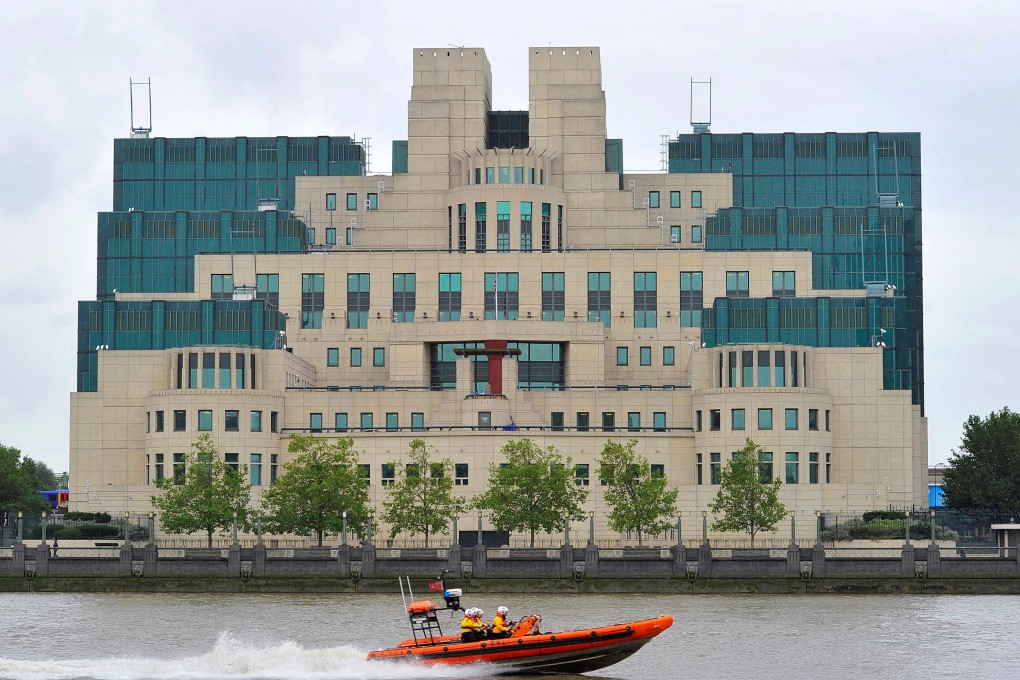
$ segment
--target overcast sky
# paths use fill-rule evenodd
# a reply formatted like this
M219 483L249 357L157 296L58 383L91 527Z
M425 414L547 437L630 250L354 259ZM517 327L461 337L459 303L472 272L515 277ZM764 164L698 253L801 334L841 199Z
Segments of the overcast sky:
M353 135L373 138L372 172L389 172L391 139L405 139L413 47L484 47L492 67L494 109L527 109L528 46L600 46L610 137L623 138L626 171L660 169L660 135L689 131L689 80L713 80L713 132L920 131L922 142L926 374L930 461L945 461L960 440L962 422L971 414L985 415L1006 405L1019 409L1015 340L1020 334L1016 272L1020 251L1014 232L1020 120L1020 6L1007 2L639 2L299 2L176 2L7 2L0 14L0 312L0 441L60 471L68 468L70 393L75 389L77 301L95 298L97 213L112 208L112 140L130 133L129 81L151 78L154 137Z

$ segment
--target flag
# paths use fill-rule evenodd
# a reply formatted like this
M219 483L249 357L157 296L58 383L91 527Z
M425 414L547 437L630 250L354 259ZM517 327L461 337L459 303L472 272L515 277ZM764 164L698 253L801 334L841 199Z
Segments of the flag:
M434 580L433 581L429 581L428 586L428 591L442 591L444 590L442 581Z

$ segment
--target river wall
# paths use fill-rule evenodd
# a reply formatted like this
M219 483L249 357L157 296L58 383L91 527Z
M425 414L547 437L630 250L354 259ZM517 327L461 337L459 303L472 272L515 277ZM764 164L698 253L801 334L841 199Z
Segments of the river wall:
M20 544L0 551L0 591L108 592L390 592L398 590L398 577L409 576L417 592L425 592L427 583L446 571L447 585L477 592L726 593L1001 593L1020 594L1020 551L1016 548L965 549L903 544L899 549L877 548L850 549L791 545L785 549L718 549L705 542L695 547L601 549L594 544L546 549L463 547L392 549L366 544L355 546L277 549L258 544L252 547L158 549L155 544L88 548L61 548L55 556L48 547L30 547Z

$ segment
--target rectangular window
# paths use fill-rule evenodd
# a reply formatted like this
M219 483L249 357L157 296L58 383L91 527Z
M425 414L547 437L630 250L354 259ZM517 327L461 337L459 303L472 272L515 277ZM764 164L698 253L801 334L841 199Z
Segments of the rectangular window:
M271 421L270 425L271 429L271 432L275 433L279 432L279 423L278 412L272 410L271 415Z
M634 272L634 328L657 328L657 272Z
M173 456L174 461L173 468L173 474L174 484L179 486L184 484L186 478L185 457L185 453L174 453Z
M256 278L257 298L265 300L275 308L279 308L279 274L257 274Z
M564 431L564 412L552 412L550 420L551 428L554 431Z
M710 431L721 431L721 409L710 409Z
M565 312L564 272L542 272L542 321L549 321L555 320L560 321L564 320Z
M499 166L499 183L505 184L510 183L510 166Z
M797 484L799 480L799 464L798 459L800 455L796 452L786 452L785 457L785 484Z
M250 412L250 432L262 432L262 410L254 410Z
M758 378L757 385L760 387L767 387L771 386L771 352L766 350L760 350L758 353Z
M357 193L346 193L346 209L350 211L354 211L358 210L358 197Z
M666 422L666 412L653 412L653 430L657 432L662 432L667 430Z
M799 429L799 410L796 408L785 408L785 430L795 430Z
M695 414L695 430L700 432L703 428L702 415L702 410L697 410Z
M703 272L680 272L680 326L685 327L701 327L703 300Z
M381 367L385 366L385 348L377 347L373 349L373 367Z
M815 484L819 483L819 454L816 452L809 452L809 484Z
M394 412L387 412L385 417L386 427L386 431L394 432L399 430L399 418L398 413Z
M350 367L362 367L362 348L355 347L350 349Z
M324 274L302 274L302 308L301 327L309 329L320 329L322 325L322 315L324 308Z
M520 248L521 252L532 252L532 202L520 202Z
M660 208L659 191L650 191L648 200L649 208Z
M326 211L336 211L336 193L326 193Z
M224 453L224 462L229 471L235 474L239 473L240 469L239 457L239 453Z
M336 245L337 241L337 229L329 226L326 230L326 243L329 245Z
M497 201L497 252L509 252L510 248L510 201Z
M825 483L832 483L831 466L831 453L825 453Z
M547 203L542 203L541 230L541 248L542 252L551 252L551 204Z
M469 464L465 463L455 463L454 480L456 486L467 486L469 482Z
M524 168L514 166L514 184L524 184Z
M378 210L378 193L367 193L367 209L371 211Z
M278 476L279 460L278 454L270 454L270 484L275 484L277 480Z
M808 426L810 431L818 431L818 409L809 409L809 419Z
M416 273L395 273L392 277L393 286L392 297L392 321L399 323L413 322L416 309Z
M745 408L736 408L731 410L731 429L740 431L745 430L746 425Z
M370 273L348 273L347 278L347 329L363 329L367 328L370 305L371 288Z
M198 431L212 431L212 424L213 422L211 410L198 410Z
M696 457L696 485L703 485L703 454L697 452Z
M662 356L662 362L664 366L671 366L675 365L675 348L672 346L664 346Z
M163 480L165 476L164 467L164 454L158 452L155 456L155 481L158 483Z
M485 253L487 249L487 203L483 202L475 202L476 221L475 230L475 253Z
M641 427L641 423L640 412L628 412L628 431L640 431Z
M774 470L773 465L773 453L763 451L758 453L759 463L759 479L763 484L767 484L773 482L773 474Z
M461 273L439 273L439 290L438 307L439 321L455 321L461 318Z
M642 366L651 366L651 347L645 346L639 347L639 364Z
M601 321L606 328L611 326L611 280L609 272L588 272L588 290L587 294L588 302L587 315L588 321Z
M339 367L339 348L327 348L327 367Z
M411 427L412 431L419 432L425 430L424 421L424 412L411 412Z
M381 486L392 486L395 482L395 466L391 463L383 463L381 466Z
M602 430L612 432L610 431L615 431L615 412L602 412Z
M313 432L321 432L323 427L323 422L322 413L310 413L309 420L309 429Z
M578 486L590 486L590 468L589 464L576 464L574 469L575 471L575 484Z
M772 415L772 408L758 408L758 430L771 430L773 422Z
M749 271L726 271L726 293L727 297L736 298L745 298L749 297Z
M519 274L515 272L485 272L484 277L485 286L484 301L485 308L484 315L486 320L517 320L519 312Z
M211 389L215 388L215 366L216 354L212 352L202 352L202 388L207 388Z
M224 431L229 432L239 432L239 410L226 410L225 412Z
M772 282L773 291L772 295L775 297L795 297L796 293L795 278L795 271L772 271Z
M155 412L156 417L155 420L155 432L163 432L165 427L164 416L164 411L160 410Z
M717 486L720 482L721 464L721 453L715 452L717 453L710 453L710 483Z
M692 243L699 244L703 242L703 225L692 225L691 230L691 239Z
M617 357L616 362L617 366L627 366L629 359L629 348L625 346L619 346L616 353Z
M775 354L775 387L786 387L786 369L785 365L786 355L785 351L777 351Z
M372 430L374 426L374 417L373 413L369 412L364 412L360 414L360 426L362 430Z
M474 168L474 184L478 185L481 184L481 168Z
M741 352L742 383L741 384L742 387L753 387L753 351L747 350Z
M681 208L681 191L670 191L670 208Z
M590 421L588 412L576 412L576 427L578 431L588 431L589 429Z
M825 431L831 431L830 410L826 409L825 412ZM161 431L161 428L157 430L157 431ZM160 413L162 412L157 412Z
M348 418L348 413L344 412L336 412L335 415L334 427L339 432L347 432L349 427Z
M486 167L486 184L491 184L495 183L495 167Z
M467 252L467 204L463 203L458 204L458 252Z
M232 299L233 295L233 276L230 274L211 274L211 295L212 299Z
M702 192L699 190L691 192L691 208L702 208Z
M682 226L678 225L670 225L670 242L674 244L679 244L682 240Z

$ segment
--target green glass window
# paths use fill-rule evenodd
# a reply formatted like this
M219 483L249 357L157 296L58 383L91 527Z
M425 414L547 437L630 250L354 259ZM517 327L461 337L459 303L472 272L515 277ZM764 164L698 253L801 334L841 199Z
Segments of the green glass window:
M336 211L336 193L326 193L326 210L331 211Z
M814 484L819 483L819 455L816 451L809 453L809 483Z
M714 485L718 485L720 481L721 465L721 453L710 453L710 483Z
M615 431L615 412L602 412L602 430L612 432L610 431Z
M641 427L640 416L640 412L628 412L628 431L640 431Z
M670 191L670 208L681 208L681 191Z
M639 364L642 366L651 366L651 346L643 346L639 348Z
M657 327L657 272L634 272L634 328L652 328Z
M362 367L362 349L357 347L352 347L350 351L350 367Z
M309 427L312 432L321 432L323 426L322 423L322 413L310 413L309 420Z
M475 245L475 252L480 253L485 253L487 249L487 203L483 202L475 202L476 222Z
M186 479L185 454L183 453L174 453L173 456L174 460L173 469L173 474L174 484L179 486L184 484Z
M625 346L616 347L618 348L616 353L617 357L616 362L617 366L627 366L629 359L629 348Z
M227 352L219 352L219 359L218 371L219 375L219 389L229 389L232 387L231 380L231 353Z
M392 316L393 321L399 323L413 322L416 309L416 273L394 273L393 278L393 284L392 303L393 307Z
M710 431L721 431L721 409L709 409L710 419Z
M510 201L497 201L497 252L509 252L510 248Z
M373 413L369 412L362 412L360 416L361 429L366 430L371 430L374 425L374 417Z
M609 272L588 272L588 321L601 321L606 328L611 326L611 280Z
M378 367L385 366L385 348L381 347L373 348L373 366Z
M551 412L550 417L550 424L553 431L563 431L564 427L564 412Z
M753 376L753 351L749 350L745 350L741 352L741 387L754 387Z
M367 193L367 209L371 211L378 210L378 193Z
M389 431L394 432L399 430L399 420L398 413L394 412L387 412L385 418L386 416L386 430Z
M809 409L809 416L808 429L811 431L818 431L819 428L818 423L818 409Z
M224 430L227 432L239 432L239 410L226 410L225 413Z
M262 483L262 454L254 453L250 455L249 473L250 475L250 482L252 486L260 486Z
M731 410L731 429L737 431L745 430L746 425L745 422L745 408L735 408Z
M439 292L438 307L439 321L455 321L461 319L461 273L439 273Z
M212 418L212 410L198 410L198 431L212 431L213 418Z
M770 362L771 356L771 352L766 350L758 350L758 380L757 385L760 387L767 387L771 386L771 375L772 375Z
M358 210L358 197L357 193L346 193L346 209L350 211L354 211Z
M339 348L327 348L327 367L339 367Z
M680 326L685 327L700 327L702 321L703 299L703 273L698 271L680 272Z
M786 452L785 457L785 484L797 484L799 481L799 454L796 452Z
M264 299L274 307L279 308L279 274L256 274L257 290L257 298Z
M367 327L370 304L370 273L349 273L347 277L347 328L354 329L363 329Z
M232 299L233 295L233 276L230 274L211 274L211 295L212 299Z
M576 412L576 427L578 431L588 431L590 424L590 418L588 412Z
M692 243L699 244L703 242L703 225L694 225L691 227L692 233L691 239Z
M324 274L302 274L302 328L317 329L322 328L322 315L324 307Z
M649 194L648 203L650 208L660 208L659 191L650 191Z
M517 320L519 312L519 274L515 272L486 272L484 276L485 294L484 293L485 319L510 320Z
M662 356L662 362L664 366L671 366L675 365L675 348L672 346L664 346Z
M495 167L486 167L486 184L491 184L495 183Z
M424 423L424 412L411 412L411 427L412 431L424 431L425 428Z
M760 481L764 484L772 483L774 469L773 465L774 461L774 457L772 452L761 451L758 455L759 465L759 475Z
M773 422L772 415L772 408L758 408L758 430L771 430Z
M702 208L702 194L701 190L691 191L691 208Z
M532 202L523 200L520 204L520 217L521 221L520 228L520 248L521 252L532 252Z
M212 389L216 387L215 380L215 364L216 354L212 352L202 352L202 388Z
M659 432L666 431L666 412L653 412L653 430Z
M590 468L589 464L576 464L574 468L575 474L575 484L578 486L590 486Z
M348 413L344 412L335 412L334 426L337 432L348 432Z
M499 183L510 183L510 166L499 166Z
M775 364L774 368L775 382L775 387L786 387L786 370L785 365L786 357L786 353L782 351L777 351L775 354Z
M564 290L564 272L542 272L542 321L564 320L565 295Z
M745 271L728 271L726 274L726 281L727 297L736 298L745 298L749 297L749 272Z
M262 432L262 410L254 410L250 412L250 428L251 432Z
M798 417L799 411L795 408L785 408L785 430L798 430Z
M772 282L773 291L772 295L775 297L796 297L795 271L772 271Z
M524 167L514 167L514 183L519 184L524 184Z
M541 232L541 248L542 252L551 252L551 204L547 203L542 203Z
M682 242L681 233L682 227L679 225L670 226L670 242L674 244L678 244Z

